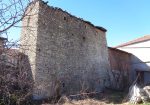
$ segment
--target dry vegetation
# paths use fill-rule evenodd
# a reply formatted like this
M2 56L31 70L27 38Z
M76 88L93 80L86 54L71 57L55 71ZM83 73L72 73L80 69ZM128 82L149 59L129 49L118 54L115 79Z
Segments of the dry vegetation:
M97 100L91 99L84 99L86 100L75 101L67 102L62 105L114 105L114 103L108 103L104 101ZM123 103L121 104L116 104L119 105L128 105L128 103Z
M60 98L60 100L56 103L58 104L47 104L49 103L45 104L47 103L44 104L44 101L42 105L130 105L128 104L130 103L126 102L123 101L126 96L125 92L121 92L109 90L106 90L106 92L98 94L86 95L78 97L78 98L76 97L72 99L68 97L64 97L66 96Z
M128 103L124 102L123 101L124 97L126 97L126 94L123 92L119 92L107 90L103 93L99 94L86 96L78 98L77 100L76 98L64 97L60 98L58 102L57 103L55 99L53 104L49 104L49 101L36 102L32 101L30 95L31 95L31 91L29 88L25 88L28 86L32 86L34 84L31 82L29 82L27 78L22 78L24 74L28 74L22 71L23 68L17 65L16 67L9 67L9 68L5 66L3 68L0 64L0 71L3 73L0 73L0 105L36 105L40 104L45 105L54 105L54 104L59 105L114 105L112 104L121 105L128 105ZM0 0L0 25L0 36L3 35L7 34L7 32L10 28L15 27L21 27L15 25L22 20L26 15L25 13L25 9L26 5L32 1L28 0L10 0L11 2L10 1L7 5L5 1L6 0ZM15 46L19 46L14 43L12 44L8 44L9 46L8 45L6 49L7 51L10 49ZM7 73L8 74L14 78L15 78L13 82L12 79L13 78L8 78L8 77ZM4 54L7 52L1 52L0 55ZM150 105L150 104L144 104L146 105ZM26 3L23 2L27 1L26 2ZM9 71L11 70L12 72ZM15 77L14 75L15 73Z

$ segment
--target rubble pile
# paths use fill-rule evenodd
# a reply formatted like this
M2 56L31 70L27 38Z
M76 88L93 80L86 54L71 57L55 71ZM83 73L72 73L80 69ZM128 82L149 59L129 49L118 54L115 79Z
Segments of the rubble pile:
M132 85L129 89L129 101L134 104L141 103L141 102L145 103L150 102L150 86L145 86L142 88L136 84L134 85Z

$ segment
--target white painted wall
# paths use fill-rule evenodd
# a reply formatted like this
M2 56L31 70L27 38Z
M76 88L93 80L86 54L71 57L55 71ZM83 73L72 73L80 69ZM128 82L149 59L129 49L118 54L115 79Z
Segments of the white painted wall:
M150 40L148 41L147 41L139 43L126 46L118 48L119 49L130 53L134 55L135 57L132 58L133 64L140 65L138 63L142 64L139 66L138 67L138 68L147 70L148 68L145 67L145 63L144 64L140 62L147 62L150 61ZM150 66L150 63L146 63L147 66Z
M150 71L150 63L147 62L150 62L150 40L148 41L142 42L126 46L120 47L118 49L128 52L134 55L132 57L131 59L133 60L131 60L132 64L132 71L133 69L132 73L132 77L130 78L135 79L136 75L135 70L138 69L144 71ZM148 76L150 77L150 73L146 72L144 74L146 77L145 76L146 84L149 80L150 81L150 78L148 81L147 77L148 78Z

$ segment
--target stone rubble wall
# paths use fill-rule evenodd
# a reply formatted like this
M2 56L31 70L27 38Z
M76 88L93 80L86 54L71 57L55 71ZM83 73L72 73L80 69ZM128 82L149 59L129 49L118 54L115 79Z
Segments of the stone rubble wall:
M94 92L94 91L98 92L102 91L105 87L110 85L109 70L110 70L108 58L107 44L106 41L105 31L97 28L90 24L63 11L59 9L47 6L43 1L39 1L35 7L35 10L38 10L38 15L30 17L31 21L29 24L36 28L32 35L26 28L23 29L22 34L23 39L26 33L27 40L23 41L30 44L27 45L33 44L34 45L26 48L28 48L35 51L31 51L25 50L25 51L29 58L30 63L36 65L31 68L34 77L35 87L33 93L34 99L38 99L57 96L64 94L68 95L72 94L76 94L82 92ZM22 24L26 24L28 23L25 19Z

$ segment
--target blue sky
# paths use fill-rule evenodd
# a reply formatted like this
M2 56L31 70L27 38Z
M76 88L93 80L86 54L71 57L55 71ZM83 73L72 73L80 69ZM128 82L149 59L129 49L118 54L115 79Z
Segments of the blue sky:
M133 39L146 35L150 34L150 0L43 0L45 1L49 1L49 3L48 4L55 7L59 7L75 16L82 18L85 20L89 21L95 25L100 26L101 26L107 29L107 34L106 32L107 38L107 42L109 46L115 46ZM11 29L9 34L10 36L9 40L10 39L14 39L14 40L18 39L20 35L20 31L17 29Z

